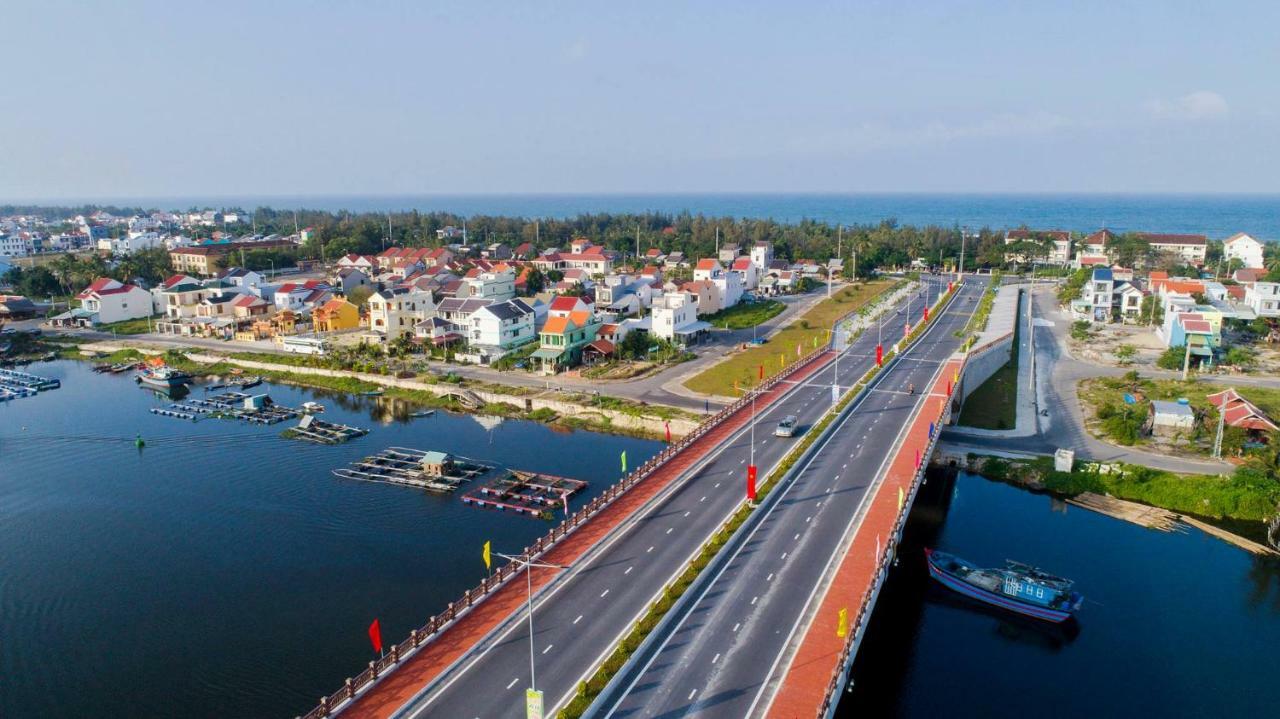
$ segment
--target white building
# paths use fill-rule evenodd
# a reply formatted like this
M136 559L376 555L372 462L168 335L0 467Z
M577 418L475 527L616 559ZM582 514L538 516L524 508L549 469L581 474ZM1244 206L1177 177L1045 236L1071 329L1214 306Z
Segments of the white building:
M719 293L720 307L724 309L735 306L741 299L744 290L741 275L735 272L721 272L717 277L713 277L711 281L716 287Z
M501 271L480 272L474 276L465 277L462 282L468 289L466 296L470 298L484 299L496 302L503 302L515 297L515 270L509 268Z
M9 257L23 257L28 254L27 245L24 239L19 234L0 234L0 256Z
M499 358L514 349L537 339L534 310L520 299L513 299L486 305L471 313L468 322L467 337L472 352L480 363L487 364Z
M430 292L412 288L399 287L383 290L371 295L367 303L370 321L370 329L391 338L407 333L414 333L414 325L432 316L435 311L434 298Z
M134 319L146 318L152 314L152 301L150 293L132 284L126 284L110 278L98 278L76 296L83 310L96 314L95 323L111 323Z
M735 259L731 267L730 272L739 276L743 289L749 291L755 290L759 286L760 271L752 261L750 257L744 256Z
M1204 235L1176 234L1139 233L1139 237L1148 243L1154 251L1172 254L1176 256L1181 260L1193 265L1199 266L1204 264L1207 252L1207 239Z
M1246 287L1245 302L1254 312L1258 317L1273 318L1280 317L1280 283L1258 281Z
M751 248L750 255L751 261L756 267L761 277L767 272L773 260L773 252L771 243L767 242L758 242Z
M669 292L654 301L651 312L650 332L657 337L681 344L689 344L696 341L709 330L710 326L707 322L697 320L697 305L686 292Z
M1224 241L1224 258L1229 262L1233 259L1240 259L1243 268L1259 268L1264 267L1264 245L1246 233L1237 233Z

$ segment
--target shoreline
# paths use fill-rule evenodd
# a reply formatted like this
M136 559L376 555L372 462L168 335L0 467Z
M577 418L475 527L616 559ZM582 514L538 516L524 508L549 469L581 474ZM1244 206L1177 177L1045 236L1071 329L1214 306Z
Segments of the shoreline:
M982 477L987 480L1009 485L1027 491L1081 506L1076 500L1085 495L1096 494L1137 507L1150 508L1171 514L1188 526L1196 527L1205 533L1244 549L1246 544L1262 547L1272 558L1280 553L1266 544L1267 518L1225 513L1219 516L1195 512L1184 507L1169 506L1103 490L1089 489L1069 491L1051 479L1046 483L1047 475L1065 475L1081 480L1103 476L1076 468L1069 473L1053 471L1051 457L1000 456L992 454L969 453L964 457L935 455L933 465L944 468L950 466ZM1183 475L1170 472L1165 473L1181 481L1194 481L1198 475ZM1105 512L1099 513L1129 522L1125 517ZM1100 511L1092 507L1084 507L1093 511Z

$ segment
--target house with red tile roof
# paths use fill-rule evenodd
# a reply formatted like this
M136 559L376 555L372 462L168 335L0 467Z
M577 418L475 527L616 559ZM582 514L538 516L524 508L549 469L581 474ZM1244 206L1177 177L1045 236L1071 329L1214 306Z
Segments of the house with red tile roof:
M95 315L88 320L93 324L117 322L148 317L152 315L153 307L150 293L134 285L103 277L97 279L75 296L81 302L81 310Z
M531 357L538 365L540 372L544 374L554 374L577 365L581 362L583 349L597 338L597 334L602 324L594 318L593 313L585 310L575 310L565 314L549 316L539 333L539 348L532 353Z
M1222 413L1224 425L1248 430L1254 440L1263 439L1270 433L1280 431L1280 427L1264 412L1254 404L1241 396L1235 388L1229 388L1218 393L1207 395L1206 399Z
M1195 234L1182 234L1148 233L1138 233L1139 238L1147 242L1154 251L1161 253L1167 253L1175 256L1181 260L1198 267L1204 264L1207 252L1207 236Z

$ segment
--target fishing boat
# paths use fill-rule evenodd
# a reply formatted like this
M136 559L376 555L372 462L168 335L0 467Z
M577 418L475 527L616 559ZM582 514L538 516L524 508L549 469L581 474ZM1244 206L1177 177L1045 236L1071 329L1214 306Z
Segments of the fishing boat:
M435 414L435 409L426 409L415 411L410 413L410 416L414 418L420 418L429 417Z
M135 378L137 382L158 388L168 389L189 384L192 380L191 375L166 365L159 357L150 359L140 368Z
M1050 574L1032 566L1009 560L1004 568L983 568L949 553L925 549L930 575L945 587L972 599L1024 615L1051 622L1060 623L1070 619L1083 603L1083 597L1072 589L1073 581Z
M304 412L310 414L320 413L325 411L325 407L320 403L312 401L302 403L301 407Z
M374 390L366 391L359 393L363 396L381 396L385 393L383 389L379 388Z

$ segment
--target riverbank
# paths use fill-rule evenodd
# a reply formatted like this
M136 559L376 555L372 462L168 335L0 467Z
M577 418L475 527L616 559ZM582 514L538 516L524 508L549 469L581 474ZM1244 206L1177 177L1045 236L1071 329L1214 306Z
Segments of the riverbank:
M148 355L161 354L169 364L201 377L222 376L239 367L276 382L359 395L380 390L388 397L424 407L531 420L566 429L581 429L648 439L665 439L668 428L673 439L691 432L702 416L679 408L644 404L613 397L515 387L480 382L452 375L429 374L397 376L278 363L240 356L170 350L159 353L124 342L97 342L63 348L64 356L98 362L139 360Z
M1051 494L1066 499L1089 493L1111 496L1207 520L1254 540L1264 541L1266 521L1280 511L1280 482L1262 472L1240 471L1228 476L1202 475L1185 475L1120 463L1078 463L1076 468L1069 472L1054 470L1054 459L1047 457L1021 458L968 455L965 468L997 481Z

